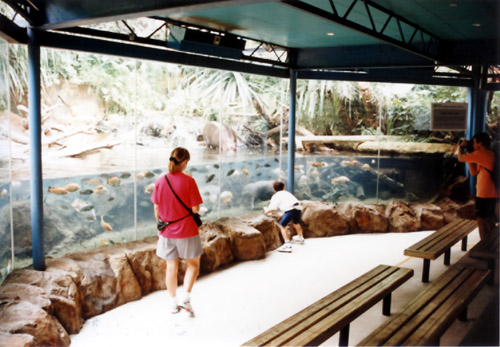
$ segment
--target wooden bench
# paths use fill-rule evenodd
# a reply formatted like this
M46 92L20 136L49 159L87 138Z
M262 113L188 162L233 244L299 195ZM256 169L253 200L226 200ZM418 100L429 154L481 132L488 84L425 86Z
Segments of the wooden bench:
M456 319L467 320L467 307L470 302L485 284L491 270L463 266L458 263L450 268L398 312L393 315L373 332L359 343L358 346L395 346L438 345L440 338L448 328Z
M489 284L493 284L494 280L495 268L495 264L499 257L499 228L497 227L492 237L485 240L482 240L471 249L469 253L469 257L488 261L488 267L491 271L491 275L490 279Z
M347 347L349 332L349 323L383 299L383 315L390 315L391 293L402 284L413 276L413 270L409 269L384 265L380 265L290 317L281 322L259 335L243 344L243 346L317 346L335 334L340 331L339 345Z
M404 250L404 255L414 257L423 258L423 263L422 282L426 283L429 282L430 261L438 258L441 254L445 253L444 262L446 266L450 265L450 254L451 247L459 241L462 240L462 251L467 251L467 235L477 227L477 222L474 220L456 219L415 244Z

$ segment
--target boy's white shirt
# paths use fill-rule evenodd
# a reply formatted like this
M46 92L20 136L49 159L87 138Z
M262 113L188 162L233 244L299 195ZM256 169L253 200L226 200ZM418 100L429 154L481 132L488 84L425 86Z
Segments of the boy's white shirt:
M294 195L289 192L285 190L282 190L275 193L272 197L268 207L265 211L266 212L274 210L279 210L285 212L293 209L302 210L302 206L301 206L299 201ZM294 206L297 202L299 205Z

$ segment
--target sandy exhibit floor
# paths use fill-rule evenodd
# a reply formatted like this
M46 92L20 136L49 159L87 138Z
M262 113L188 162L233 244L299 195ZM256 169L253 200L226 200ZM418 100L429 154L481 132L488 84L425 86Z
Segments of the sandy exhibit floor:
M167 303L168 295L167 291L154 292L137 301L129 303L86 321L80 333L71 337L72 347L89 346L238 346L279 322L354 279L379 264L402 266L414 269L414 276L394 292L392 298L392 312L395 312L426 286L421 282L422 260L403 256L403 250L428 235L429 231L424 232L377 234L359 234L324 238L306 239L305 245L295 245L292 254L269 252L264 259L237 263L227 268L199 278L192 293L192 303L197 316L191 317L184 311L174 315L169 313ZM441 345L458 345L494 295L494 287L486 286L469 307L469 322L457 322L446 332L441 341ZM349 344L354 346L386 319L380 312L383 304L379 303L351 323ZM436 278L446 269L441 257L431 263L430 281ZM453 265L464 256L459 243L452 248L451 261ZM479 241L478 233L475 231L469 235L469 248ZM325 346L338 346L338 333L325 342ZM483 267L483 262L477 265ZM181 286L179 292L184 292Z

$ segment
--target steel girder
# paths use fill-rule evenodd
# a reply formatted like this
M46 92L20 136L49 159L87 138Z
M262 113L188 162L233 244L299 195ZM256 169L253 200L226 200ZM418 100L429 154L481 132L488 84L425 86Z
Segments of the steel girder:
M436 36L420 27L414 23L378 5L370 0L353 0L347 11L342 16L337 10L333 0L329 0L331 7L331 12L329 12L299 0L282 0L281 2L291 7L359 32L417 55L432 61L438 61L437 54L440 40ZM351 20L349 16L353 13L352 9L360 2L364 3L366 19L366 23L370 22L370 26L365 26ZM373 16L373 10L375 10L387 17L381 28L377 28ZM391 23L395 24L399 30L399 35L393 36L387 34L386 30ZM405 35L402 28L404 26L411 29L411 35Z

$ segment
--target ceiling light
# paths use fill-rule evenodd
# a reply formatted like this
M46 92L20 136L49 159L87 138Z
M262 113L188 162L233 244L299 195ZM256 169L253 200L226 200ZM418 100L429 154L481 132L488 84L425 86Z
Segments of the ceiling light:
M328 36L332 36L336 35L332 32L327 33Z
M456 3L451 3L450 2L449 7L456 7L459 5Z
M479 27L482 25L479 23L475 23L471 25L475 27Z

